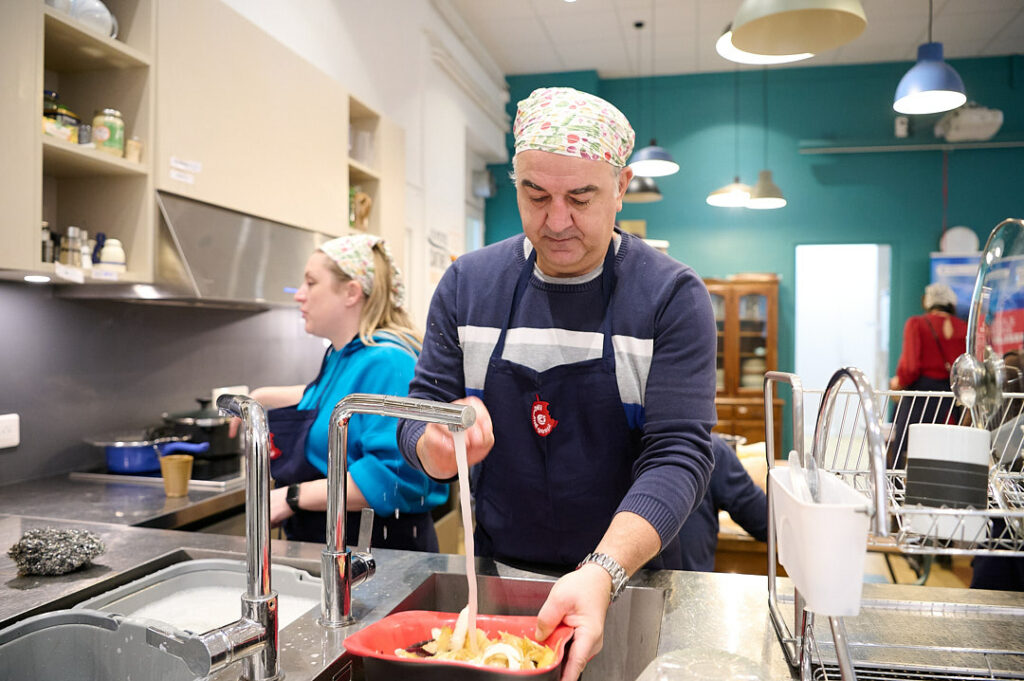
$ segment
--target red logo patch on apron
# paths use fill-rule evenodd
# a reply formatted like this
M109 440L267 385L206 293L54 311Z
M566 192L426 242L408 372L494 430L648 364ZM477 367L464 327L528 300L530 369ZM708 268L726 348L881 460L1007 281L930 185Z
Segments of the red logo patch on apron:
M275 445L273 433L269 433L270 454L269 455L270 460L274 460L278 459L282 455L282 451Z
M548 410L549 403L540 399L538 393L531 408L531 419L534 430L539 436L544 437L550 434L557 425L558 421L552 418Z

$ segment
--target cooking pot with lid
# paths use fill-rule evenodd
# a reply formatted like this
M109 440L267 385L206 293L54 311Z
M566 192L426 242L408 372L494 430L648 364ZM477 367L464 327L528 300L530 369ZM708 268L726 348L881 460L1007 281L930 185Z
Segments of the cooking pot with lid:
M205 456L211 458L237 456L240 452L240 440L238 436L230 437L230 417L221 415L218 409L212 406L210 398L196 398L199 408L192 411L162 414L163 421L172 428L174 435L184 437L195 443L208 442L210 446Z

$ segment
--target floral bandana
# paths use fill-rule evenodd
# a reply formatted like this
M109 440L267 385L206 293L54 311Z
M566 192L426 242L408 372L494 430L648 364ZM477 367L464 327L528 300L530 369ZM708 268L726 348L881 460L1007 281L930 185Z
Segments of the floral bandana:
M525 99L519 102L513 129L516 153L526 150L538 150L591 160L602 160L616 167L624 167L632 151L635 135L627 119L619 110L603 99L571 88L537 88Z
M365 295L369 296L372 290L375 274L373 251L374 245L381 244L381 250L394 272L392 280L391 297L392 306L402 308L405 302L405 289L401 272L394 261L389 248L382 238L370 235L352 235L329 240L317 248L331 258L346 275L359 282Z

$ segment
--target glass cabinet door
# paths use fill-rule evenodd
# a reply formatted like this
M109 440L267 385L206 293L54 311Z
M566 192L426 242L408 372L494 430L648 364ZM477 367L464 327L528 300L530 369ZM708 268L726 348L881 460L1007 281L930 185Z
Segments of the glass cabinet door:
M766 370L768 305L767 295L759 294L748 294L739 297L739 339L740 389L759 389L763 388L763 377Z
M711 292L711 297L716 323L717 333L716 374L716 388L719 392L725 389L725 334L726 300L724 296L716 293Z

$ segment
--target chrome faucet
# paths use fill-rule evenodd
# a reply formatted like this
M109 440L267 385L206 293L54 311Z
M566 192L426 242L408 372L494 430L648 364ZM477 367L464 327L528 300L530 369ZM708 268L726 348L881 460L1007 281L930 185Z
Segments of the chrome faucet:
M243 660L243 678L249 681L270 681L281 678L279 659L278 596L271 588L270 533L270 492L269 429L265 410L260 403L246 396L221 395L216 402L221 412L241 418L244 425L246 462L246 530L247 590L242 596L242 617L236 622L200 635L200 639L211 654L211 673L239 659Z
M271 587L270 536L270 505L269 429L265 409L256 401L246 396L221 395L216 403L222 413L241 418L244 425L244 446L247 465L246 476L246 502L247 588L241 597L241 617L235 622L203 633L186 636L154 626L147 627L147 643L181 659L196 676L208 676L239 660L244 663L241 678L247 681L275 681L283 677L279 662L278 595Z
M476 416L475 410L469 405L456 405L412 398L356 393L348 396L339 401L332 412L329 431L328 456L328 497L326 546L322 554L322 589L321 624L326 627L337 627L349 624L353 621L351 610L351 589L372 577L375 572L375 561L369 553L353 552L346 547L347 461L347 431L349 419L357 413L387 416L444 424L454 431L466 429L474 423ZM368 534L368 528L361 526L368 521L366 514L361 521L360 534Z

